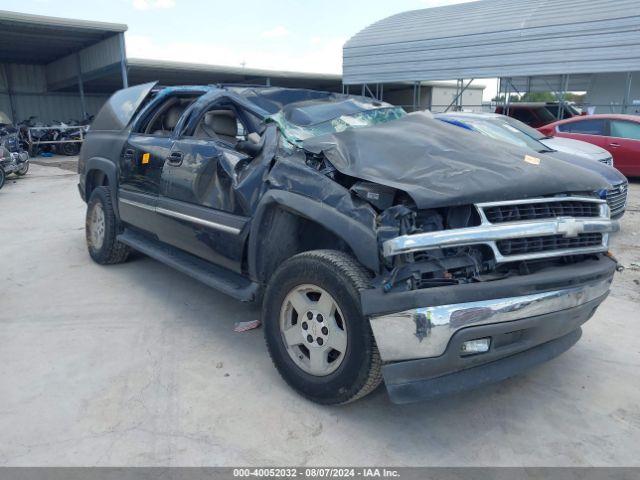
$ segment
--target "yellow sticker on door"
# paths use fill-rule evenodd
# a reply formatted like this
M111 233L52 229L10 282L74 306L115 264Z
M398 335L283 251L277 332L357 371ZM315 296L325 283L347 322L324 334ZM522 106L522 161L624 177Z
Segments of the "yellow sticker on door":
M150 153L144 153L142 156L142 160L141 162L143 165L151 163L150 162Z
M528 155L525 155L524 160L524 161L533 165L539 165L541 161L540 158Z

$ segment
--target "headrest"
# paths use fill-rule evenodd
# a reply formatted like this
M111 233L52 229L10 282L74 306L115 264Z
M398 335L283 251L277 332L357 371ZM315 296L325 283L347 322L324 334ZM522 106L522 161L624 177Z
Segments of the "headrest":
M204 123L216 133L216 134L231 137L235 137L237 134L237 122L235 114L229 110L213 110L206 113L204 119Z
M172 130L176 127L179 120L184 110L183 106L177 105L173 105L175 106L170 107L165 116L163 122L163 126L165 130Z

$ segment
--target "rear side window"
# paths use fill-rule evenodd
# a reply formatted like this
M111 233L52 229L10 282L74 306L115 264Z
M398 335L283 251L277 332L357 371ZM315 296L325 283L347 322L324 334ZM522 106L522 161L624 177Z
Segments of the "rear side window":
M611 123L611 136L613 137L630 139L635 140L640 140L640 124L632 122L627 121L613 120Z
M531 111L527 109L515 108L512 111L511 116L516 119L526 124L529 124L536 120Z
M605 120L593 119L591 120L583 120L560 125L558 127L559 132L595 135L605 135Z
M557 112L556 110L556 115L554 115L545 107L539 107L535 110L537 115L540 120L541 121L545 123L551 123L557 120Z

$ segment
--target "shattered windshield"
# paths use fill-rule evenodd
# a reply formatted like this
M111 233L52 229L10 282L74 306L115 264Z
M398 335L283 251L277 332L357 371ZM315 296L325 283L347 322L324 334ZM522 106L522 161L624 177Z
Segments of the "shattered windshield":
M341 132L348 129L355 128L360 128L384 123L404 117L407 113L400 107L393 107L389 107L370 109L352 113L340 115L332 119L313 124L305 125L297 125L287 120L284 112L279 112L267 118L267 121L271 121L276 123L287 140L292 143L296 144L310 138L322 135Z

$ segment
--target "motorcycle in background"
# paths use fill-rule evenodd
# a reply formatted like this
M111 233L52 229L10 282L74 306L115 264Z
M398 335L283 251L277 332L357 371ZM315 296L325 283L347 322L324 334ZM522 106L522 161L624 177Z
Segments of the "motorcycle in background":
M7 175L12 173L18 176L25 176L29 169L29 155L22 147L20 141L19 130L11 125L3 124L0 127L0 183L4 184Z

